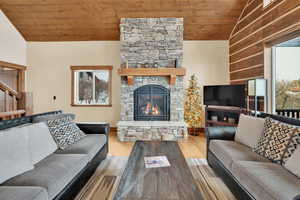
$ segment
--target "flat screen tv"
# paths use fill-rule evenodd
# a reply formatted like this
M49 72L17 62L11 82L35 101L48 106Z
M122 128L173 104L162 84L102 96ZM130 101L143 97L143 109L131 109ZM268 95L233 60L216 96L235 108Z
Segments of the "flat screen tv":
M245 108L245 85L217 85L215 86L204 86L204 105L227 106L231 106Z

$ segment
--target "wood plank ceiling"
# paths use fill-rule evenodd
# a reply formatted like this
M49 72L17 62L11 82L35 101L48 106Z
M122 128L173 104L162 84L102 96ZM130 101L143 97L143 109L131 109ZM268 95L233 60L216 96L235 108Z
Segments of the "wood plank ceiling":
M183 17L185 21L184 40L227 40L247 0L0 0L0 7L2 10L21 33L27 41L78 41L101 40L119 40L119 28L120 18L131 18L170 17Z

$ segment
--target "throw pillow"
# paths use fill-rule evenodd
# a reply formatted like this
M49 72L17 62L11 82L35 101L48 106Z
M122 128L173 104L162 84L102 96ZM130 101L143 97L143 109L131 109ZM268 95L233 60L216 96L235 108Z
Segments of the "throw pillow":
M0 131L0 156L1 160L0 169L0 184L11 178L33 169L34 167L31 161L29 150L29 143L28 130L25 126L21 128L12 128L8 130L4 130Z
M86 136L78 127L75 123L70 121L67 117L46 121L49 128L50 132L57 144L60 149L64 149L80 140L81 139Z
M279 164L283 164L292 154L295 150L297 145L297 141L299 141L300 128L299 127L280 122L270 118L266 118L264 126L264 132L254 149L255 152L265 157L274 162Z
M56 151L58 147L57 146L51 135L48 127L45 123L41 122L42 123L37 123L27 126L28 131L29 135L29 149L31 156L31 158L34 165L51 154Z
M236 141L252 148L254 148L262 134L263 134L264 128L264 123L265 119L261 118L254 117L241 114L240 117L239 122L235 136L235 141Z
M298 147L291 156L291 157L286 160L284 164L284 167L292 173L300 178L300 167L299 169L300 163L300 146L298 146Z

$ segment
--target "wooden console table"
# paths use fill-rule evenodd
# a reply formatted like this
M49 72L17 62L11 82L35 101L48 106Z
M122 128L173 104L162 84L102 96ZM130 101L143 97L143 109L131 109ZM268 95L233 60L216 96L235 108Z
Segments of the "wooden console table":
M213 126L231 126L236 127L238 124L240 114L247 114L247 110L243 108L233 107L213 106L206 106L205 109L205 125L206 127ZM234 120L234 122L230 122L229 123L228 118L233 118ZM212 116L215 116L219 119L217 120L212 120Z

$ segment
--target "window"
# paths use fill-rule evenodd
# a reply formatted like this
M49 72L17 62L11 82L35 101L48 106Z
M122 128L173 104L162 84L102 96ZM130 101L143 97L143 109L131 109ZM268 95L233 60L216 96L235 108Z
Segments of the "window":
M264 0L263 2L263 6L266 7L272 3L273 2L277 0Z
M295 117L299 118L300 110L300 70L299 66L300 48L300 37L281 43L277 45L272 48L273 64L273 92L274 90L273 99L275 112L279 114L283 113L287 115L292 115L290 117Z
M71 66L72 76L72 106L111 106L111 88L112 66Z

